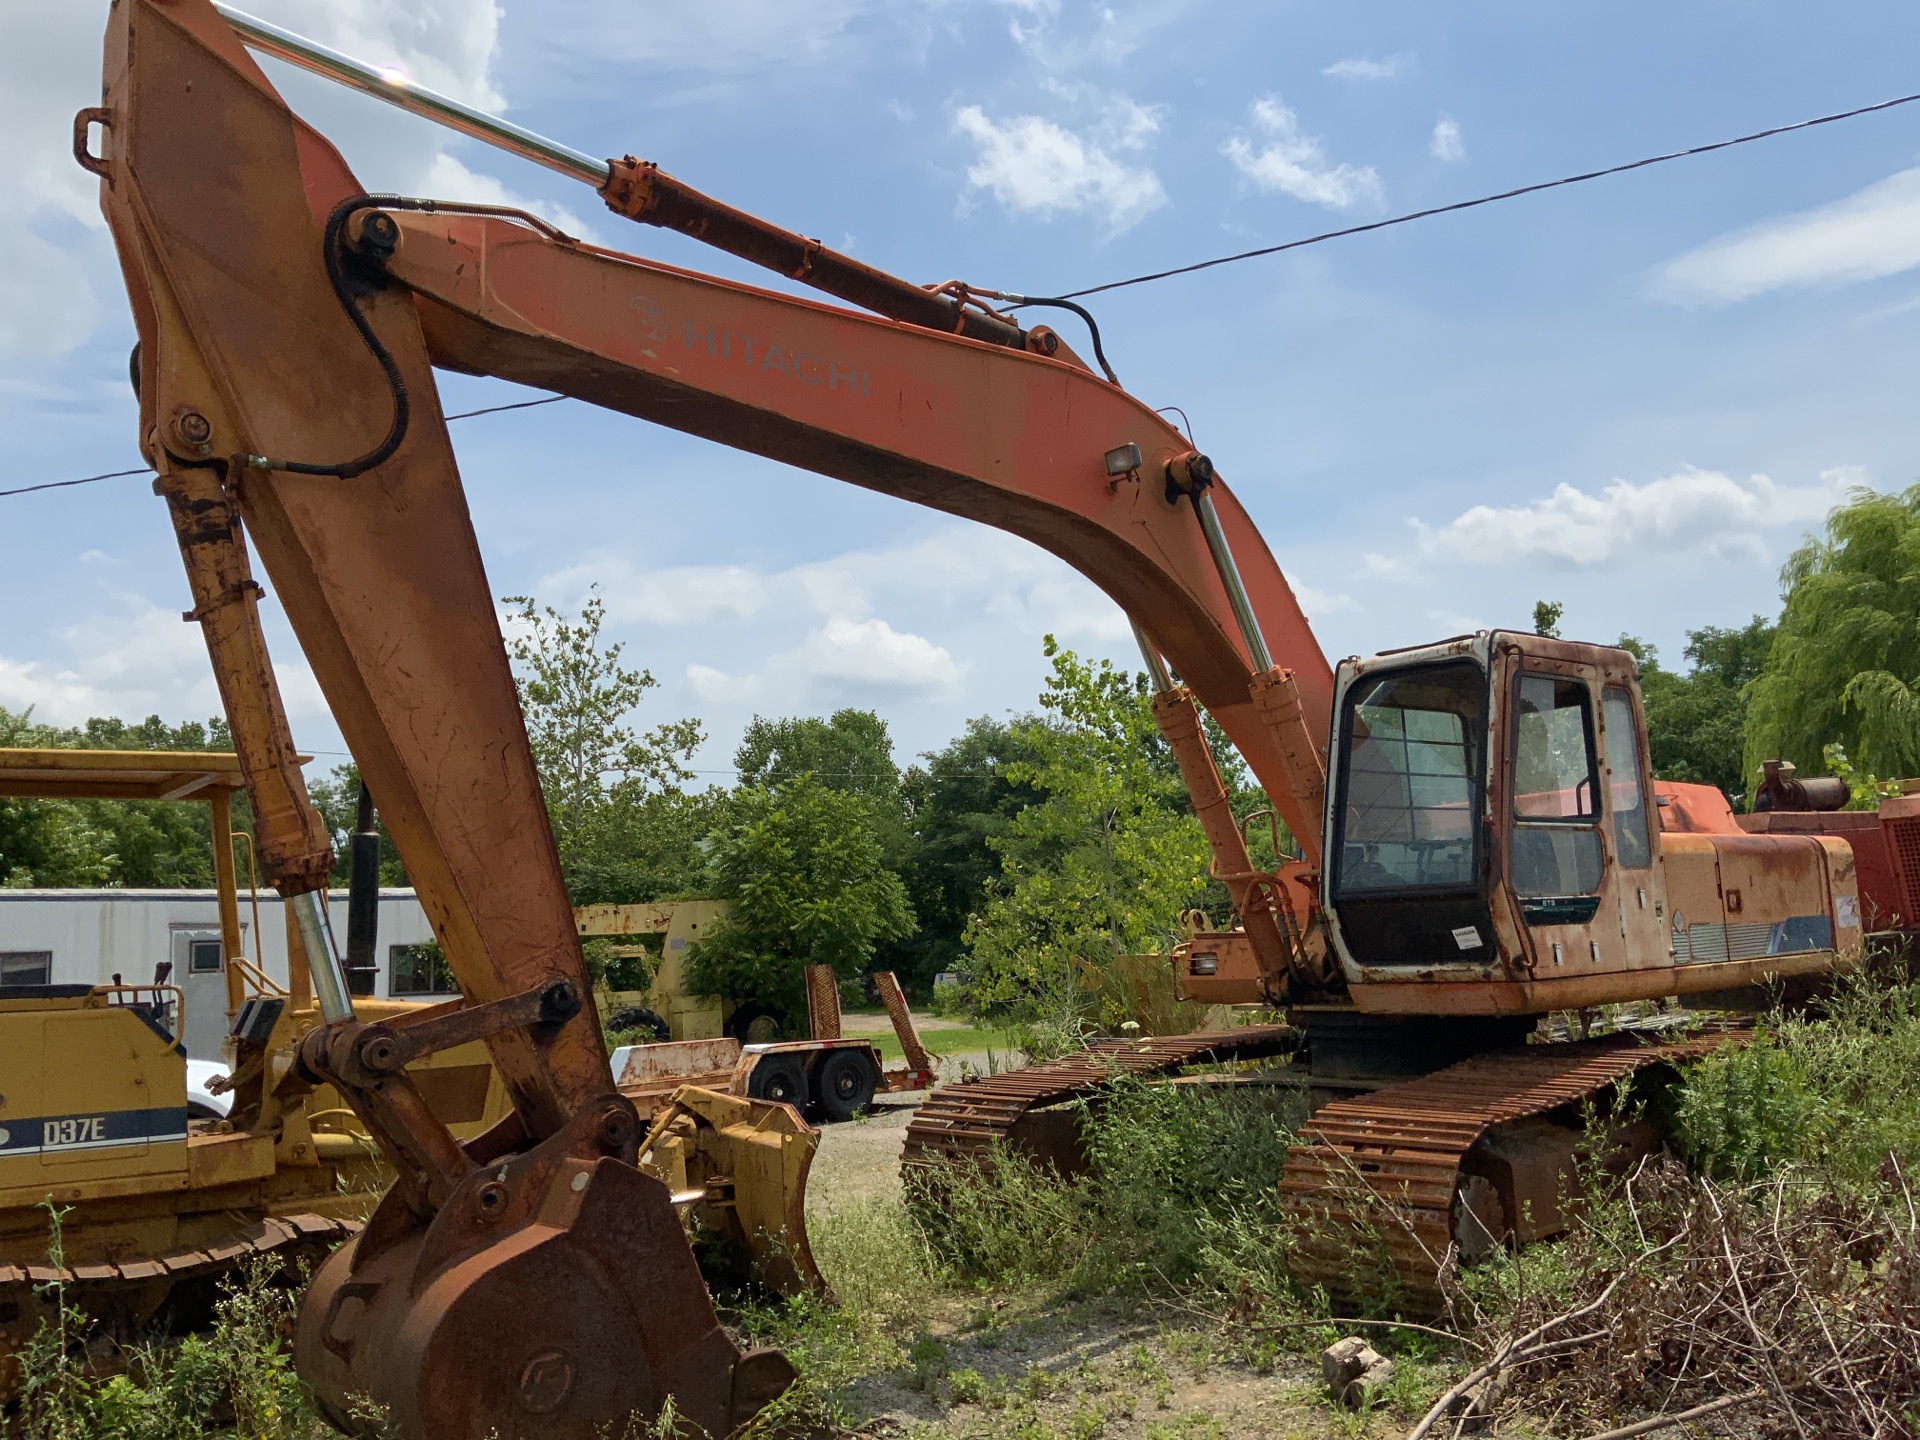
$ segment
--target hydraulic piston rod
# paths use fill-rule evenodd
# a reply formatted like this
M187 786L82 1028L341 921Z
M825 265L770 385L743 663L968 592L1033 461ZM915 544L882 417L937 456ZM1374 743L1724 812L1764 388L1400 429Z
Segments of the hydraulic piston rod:
M416 84L395 68L373 66L216 0L214 8L252 48L567 175L601 189L611 177L610 164Z
M629 157L616 161L600 160L415 83L395 68L371 65L215 0L214 7L250 47L593 186L613 211L638 222L670 229L889 318L1014 349L1033 349L1048 356L1061 351L1057 336L1047 330L1027 331L1011 320L941 291L919 286L725 204L692 188L650 163Z

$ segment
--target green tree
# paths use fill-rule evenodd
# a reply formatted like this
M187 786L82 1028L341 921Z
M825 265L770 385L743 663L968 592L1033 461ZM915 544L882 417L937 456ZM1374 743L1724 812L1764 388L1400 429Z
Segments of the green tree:
M1684 655L1691 667L1685 672L1670 671L1661 666L1656 648L1626 635L1618 642L1637 657L1647 718L1649 757L1655 775L1662 779L1713 785L1737 799L1750 790L1750 778L1742 772L1749 687L1763 666L1774 635L1774 623L1756 614L1744 628L1706 627L1688 632Z
M903 884L883 863L868 800L829 786L808 771L787 777L778 789L756 786L735 791L724 823L711 840L710 869L712 893L731 902L729 916L694 947L689 956L689 982L702 993L766 1005L791 1024L805 1015L804 966L827 964L844 980L863 974L878 944L910 935L915 923Z
M12 887L208 887L214 882L210 816L205 805L180 802L0 800L0 882ZM156 715L135 723L109 717L93 717L76 727L55 727L34 722L31 711L11 712L0 706L0 743L10 747L178 751L231 750L231 741L224 719L170 726ZM243 795L236 798L235 825L246 829L247 806Z
M756 715L745 731L734 758L740 787L775 789L805 773L830 788L863 798L868 804L889 863L897 863L907 839L907 816L900 771L894 760L892 743L886 722L872 711L843 708L828 718L808 717L767 718Z
M1201 894L1208 875L1208 848L1152 719L1145 680L1104 661L1086 662L1048 636L1044 649L1053 666L1041 698L1042 716L1022 724L1034 756L1005 765L1009 781L1037 789L1044 798L1018 812L1006 833L989 841L1001 858L1001 874L969 929L969 984L974 1003L988 1012L1028 1021L1057 1022L1079 1014L1086 1005L1083 966L1099 972L1118 956L1159 951L1177 937L1179 913Z
M657 683L648 671L635 671L622 664L623 645L603 640L604 605L595 587L575 620L524 596L505 597L520 625L508 643L530 743L562 863L575 902L652 900L673 892L698 873L701 803L689 801L680 787L693 776L685 766L705 736L699 721L685 718L638 732L628 719Z
M1560 622L1564 614L1564 604L1560 602L1540 600L1535 602L1533 609L1533 630L1536 635L1548 638L1560 638Z
M1920 484L1897 494L1881 494L1862 488L1828 516L1823 535L1811 537L1791 556L1780 574L1785 601L1777 635L1763 670L1752 686L1744 768L1751 776L1766 759L1788 758L1805 774L1821 773L1824 747L1839 743L1860 769L1886 776L1920 773Z
M968 722L963 734L904 773L902 786L911 827L911 840L900 872L920 926L914 937L896 946L892 961L916 994L928 994L935 973L960 969L966 952L965 929L1003 867L994 843L1008 836L1016 816L1043 796L1034 783L1013 779L1009 767L1038 760L1030 735L1031 717L1009 723L982 716Z
M333 882L345 886L351 876L350 840L358 822L358 800L361 781L357 765L350 760L337 766L327 775L308 781L309 795L327 828L334 848ZM378 811L376 798L376 830L380 837L380 885L404 887L410 883L395 846Z

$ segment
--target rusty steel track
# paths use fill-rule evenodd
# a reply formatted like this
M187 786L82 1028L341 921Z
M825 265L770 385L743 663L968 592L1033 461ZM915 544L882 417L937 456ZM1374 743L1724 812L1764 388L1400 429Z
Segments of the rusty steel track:
M1357 1265L1375 1262L1391 1270L1411 1308L1438 1306L1441 1274L1453 1250L1453 1214L1464 1158L1495 1127L1592 1099L1646 1068L1697 1059L1740 1037L1733 1031L1653 1043L1629 1036L1540 1045L1476 1056L1415 1080L1326 1105L1304 1124L1279 1180L1282 1202L1297 1218L1296 1277L1338 1292L1355 1286Z
M139 1330L177 1285L228 1275L256 1257L271 1256L289 1262L318 1259L362 1228L355 1220L306 1213L255 1220L238 1226L218 1241L115 1262L76 1262L69 1265L0 1263L0 1401L5 1399L19 1379L11 1360L33 1335L59 1286L59 1301L109 1326Z
M1301 1032L1284 1024L1136 1040L1102 1039L1072 1056L992 1076L972 1078L938 1087L919 1108L908 1128L902 1155L903 1169L923 1168L945 1162L979 1160L997 1143L1016 1141L1015 1128L1033 1112L1093 1093L1120 1075L1162 1075L1189 1065L1264 1058L1292 1053L1303 1042Z

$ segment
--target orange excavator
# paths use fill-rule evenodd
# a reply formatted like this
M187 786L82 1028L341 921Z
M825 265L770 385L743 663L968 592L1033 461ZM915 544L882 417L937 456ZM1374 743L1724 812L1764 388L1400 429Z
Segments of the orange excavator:
M635 1166L650 1136L613 1085L483 564L434 386L434 367L530 384L1012 532L1051 551L1094 581L1133 617L1158 693L1154 703L1240 915L1237 928L1189 944L1182 962L1193 988L1289 1005L1324 1085L1348 1087L1297 1148L1285 1183L1323 1209L1352 1175L1392 1190L1429 1261L1471 1220L1499 1238L1527 1222L1516 1202L1566 1143L1533 1133L1591 1094L1684 1047L1601 1042L1515 1047L1545 1011L1740 986L1830 967L1861 935L1850 849L1832 836L1740 834L1704 796L1655 797L1633 660L1622 651L1497 631L1329 667L1268 547L1211 462L1114 376L1020 313L1059 301L901 280L717 202L641 160L595 160L206 0L113 0L102 104L76 117L75 158L97 176L138 326L139 439L171 518L242 762L267 873L302 918L322 1017L300 1062L347 1098L399 1176L362 1232L320 1267L305 1298L294 1349L299 1370L343 1427L370 1398L404 1437L584 1437L664 1409L715 1436L739 1428L786 1389L794 1372L776 1351L741 1352L718 1323L666 1186ZM329 846L303 788L258 619L258 557L395 840L466 998L413 1022L359 1018L318 909ZM249 48L327 75L592 185L616 214L713 244L842 303L797 298L593 247L515 209L366 193L329 142L288 112ZM512 1098L512 1115L480 1138L457 1142L421 1100L409 1063L474 1038L485 1042ZM1271 873L1254 868L1198 726L1204 705L1266 788L1301 853ZM992 1124L947 1105L915 1142L932 1152Z

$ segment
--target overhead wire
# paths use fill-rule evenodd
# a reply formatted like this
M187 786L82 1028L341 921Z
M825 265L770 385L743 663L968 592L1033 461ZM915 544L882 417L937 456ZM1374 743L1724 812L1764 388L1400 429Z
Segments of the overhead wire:
M150 466L134 468L56 482L48 482L0 491L0 498L48 490L85 485L116 478L156 474ZM534 408L573 398L565 395L553 395L534 400L495 405L444 416L444 420L448 422L503 412Z
M1199 272L1488 205L1702 155L1897 108L1920 101L1918 92L1728 138L1385 218L1096 285L1045 298L1007 296L1019 303L1061 305L1065 302ZM89 484L115 478L154 473L149 467L0 490L0 498ZM445 416L448 422L502 412L536 408L572 397L556 395L533 400L490 406Z
M1920 92L1716 141L1593 170L1308 236L1300 239L1262 247L1067 292L1056 298L1063 300L1077 299L1293 250L1332 240L1385 229L1440 215L1472 209L1552 189L1577 184L1700 155L1887 110L1920 101Z

